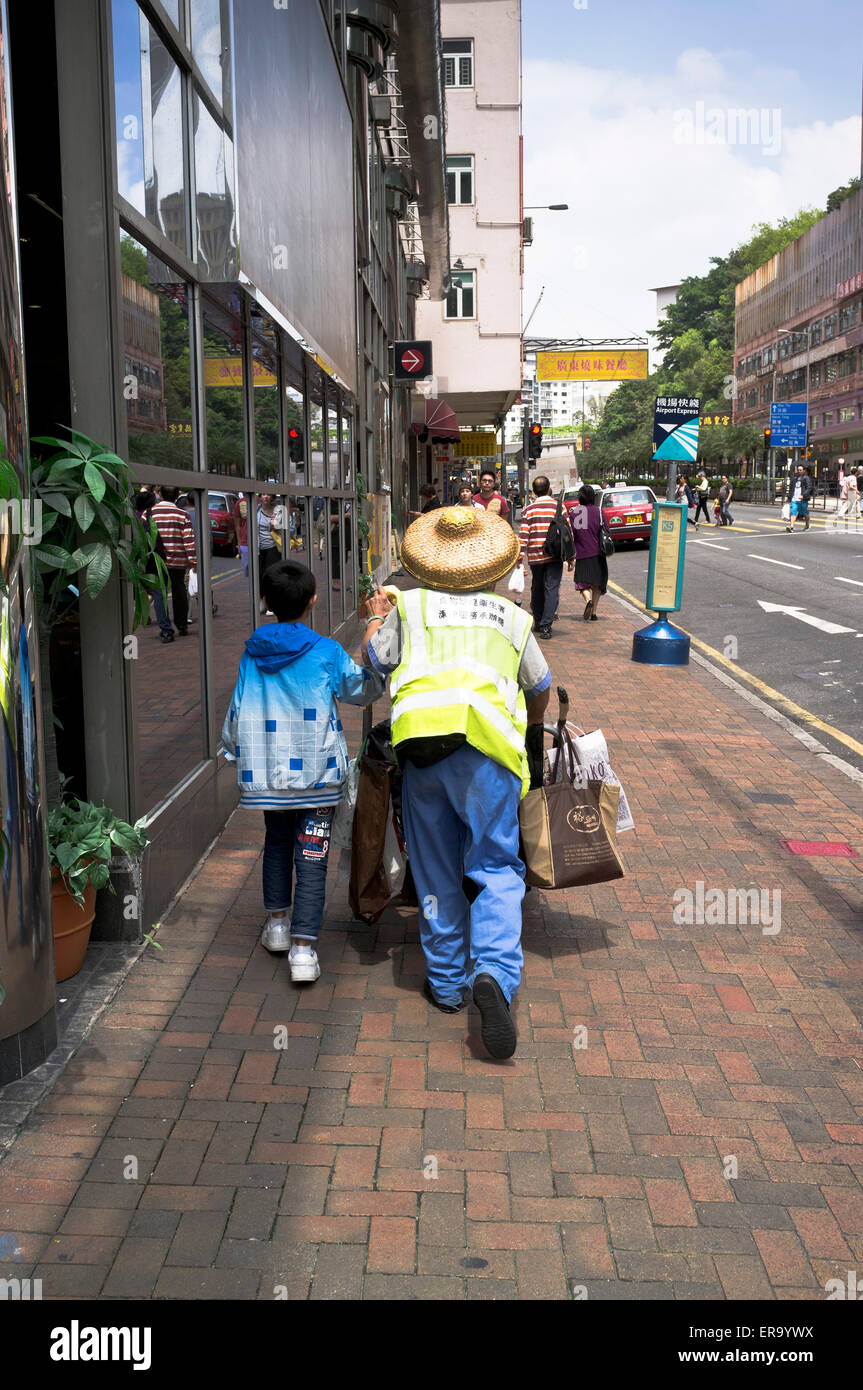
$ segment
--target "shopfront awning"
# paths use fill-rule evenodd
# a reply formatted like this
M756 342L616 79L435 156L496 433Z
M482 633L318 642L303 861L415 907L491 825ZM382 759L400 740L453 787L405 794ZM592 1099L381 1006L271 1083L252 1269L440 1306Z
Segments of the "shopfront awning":
M459 424L455 413L447 402L430 396L424 400L424 410L421 406L419 420L415 419L412 425L413 432L424 442L429 439L444 443L458 443L460 438Z

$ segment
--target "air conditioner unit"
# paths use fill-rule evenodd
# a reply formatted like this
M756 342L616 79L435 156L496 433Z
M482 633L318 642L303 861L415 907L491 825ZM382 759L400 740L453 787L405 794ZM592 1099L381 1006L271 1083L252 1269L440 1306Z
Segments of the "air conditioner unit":
M522 227L522 239L524 245L531 245L533 240L533 217L524 217Z

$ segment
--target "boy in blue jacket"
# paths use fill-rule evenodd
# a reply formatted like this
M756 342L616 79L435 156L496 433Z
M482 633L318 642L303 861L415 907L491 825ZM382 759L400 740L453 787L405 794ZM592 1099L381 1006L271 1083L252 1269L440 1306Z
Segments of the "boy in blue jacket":
M227 757L237 762L240 806L264 811L266 829L263 860L263 896L268 915L260 942L270 952L288 952L292 982L309 982L319 979L320 967L315 947L322 923L331 824L334 811L343 794L349 760L337 700L364 706L383 695L385 679L367 667L357 666L338 643L316 633L306 624L317 601L315 575L302 564L289 558L270 567L262 580L263 597L278 621L259 627L247 641L221 741ZM286 911L291 905L293 868L297 881L290 927Z

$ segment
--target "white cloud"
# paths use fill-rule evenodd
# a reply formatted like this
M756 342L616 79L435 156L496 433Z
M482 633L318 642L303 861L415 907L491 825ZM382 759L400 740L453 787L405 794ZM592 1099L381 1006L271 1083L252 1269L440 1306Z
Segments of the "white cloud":
M855 174L859 163L860 117L793 127L784 118L780 94L795 86L799 75L765 70L751 54L717 55L694 48L669 61L668 72L648 76L563 62L527 62L524 73L525 201L532 204L567 201L569 213L537 212L533 246L526 251L525 312L529 313L543 284L547 290L530 328L531 335L624 336L655 326L654 298L647 290L708 271L710 255L722 256L747 237L754 223L793 215L804 206L823 206L829 191ZM754 106L766 108L758 144L675 142L675 113L702 103L702 130L715 110L712 129L727 130L727 110ZM779 133L777 153L761 153Z

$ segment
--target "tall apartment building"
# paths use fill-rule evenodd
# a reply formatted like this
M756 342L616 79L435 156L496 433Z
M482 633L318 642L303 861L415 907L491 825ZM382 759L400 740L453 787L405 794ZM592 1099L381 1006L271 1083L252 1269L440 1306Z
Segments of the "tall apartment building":
M433 341L436 391L455 410L460 426L503 428L503 422L522 389L521 341L523 242L521 131L520 0L441 0L441 25L446 115L446 174L450 235L450 289L443 299L420 299L417 303L417 336Z
M863 464L863 191L857 192L736 286L734 422L768 426L772 401L809 402L809 438L821 478L835 475L842 466Z

